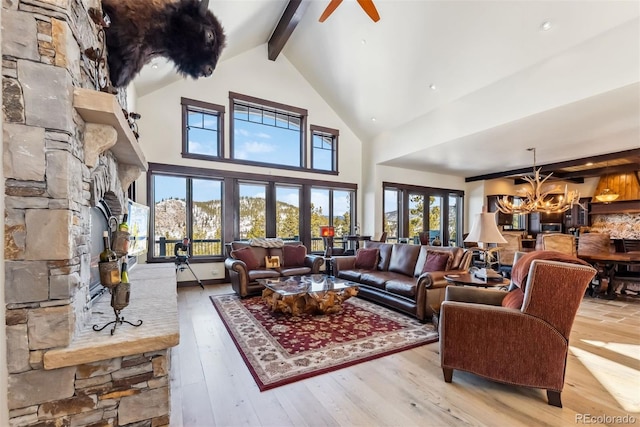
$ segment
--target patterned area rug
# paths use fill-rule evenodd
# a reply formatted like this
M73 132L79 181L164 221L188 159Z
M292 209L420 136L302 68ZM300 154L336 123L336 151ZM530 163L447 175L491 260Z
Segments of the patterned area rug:
M439 337L432 324L422 324L415 319L358 298L352 298L344 303L342 311L335 314L294 316L271 312L259 297L241 299L234 295L210 296L213 303L261 391L279 386L436 341Z

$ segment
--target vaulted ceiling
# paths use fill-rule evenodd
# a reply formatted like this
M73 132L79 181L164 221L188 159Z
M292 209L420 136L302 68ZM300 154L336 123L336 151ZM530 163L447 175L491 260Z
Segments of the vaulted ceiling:
M596 157L608 164L616 159L610 153L623 152L621 162L638 166L640 143L640 3L636 1L502 1L374 0L381 19L375 24L355 1L344 1L324 23L317 22L330 0L310 0L281 52L367 145L383 135L393 134L436 117L440 123L458 126L450 112L468 104L480 117L492 117L490 127L478 122L476 129L458 137L412 145L408 153L389 156L380 163L392 166L443 173L471 178L530 167L533 161L527 147L536 147L539 165L589 158L596 156L595 168L603 168ZM211 0L210 8L225 26L228 42L221 61L268 42L289 1ZM148 65L134 83L140 96L180 79L166 62L157 59L154 68ZM499 108L507 95L532 108L525 114L509 114Z

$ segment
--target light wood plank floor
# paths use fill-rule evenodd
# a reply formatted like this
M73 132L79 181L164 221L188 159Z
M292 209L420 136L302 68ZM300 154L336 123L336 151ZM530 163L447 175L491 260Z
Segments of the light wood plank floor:
M180 288L178 292L181 335L179 346L172 351L171 383L172 403L171 427L241 426L448 426L452 425L497 426L564 426L582 424L579 417L589 414L593 417L632 416L635 420L631 425L640 425L640 298L610 301L585 297L572 331L562 409L548 406L545 391L497 384L467 373L455 371L452 384L444 383L439 363L438 343L431 344L263 392L256 385L210 301L209 295L231 293L230 285L212 285L203 290L198 287ZM620 424L609 418L603 424Z

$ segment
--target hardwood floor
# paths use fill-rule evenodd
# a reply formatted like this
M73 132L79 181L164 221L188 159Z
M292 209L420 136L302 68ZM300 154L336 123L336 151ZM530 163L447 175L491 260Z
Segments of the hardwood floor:
M563 398L564 409L548 406L545 391L494 383L464 372L455 371L451 385L444 383L439 363L438 344L434 343L266 391L260 392L211 303L208 295L231 293L230 285L213 285L203 290L198 287L180 288L178 294L181 335L179 346L172 351L171 382L172 403L171 426L199 427L214 426L438 426L461 425L496 426L564 425L591 424L584 417L605 417L628 416L626 424L640 426L640 298L610 301L585 297L573 326ZM609 417L599 424L625 424Z

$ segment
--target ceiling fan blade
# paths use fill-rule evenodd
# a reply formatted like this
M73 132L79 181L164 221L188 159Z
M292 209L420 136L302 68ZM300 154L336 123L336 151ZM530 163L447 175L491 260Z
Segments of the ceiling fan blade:
M373 0L357 0L361 7L374 22L378 22L380 19L380 17L376 8L373 2Z
M344 0L331 0L331 1L319 19L319 22L324 22L333 12L342 2Z

